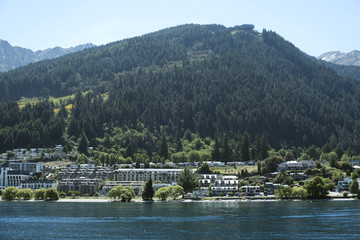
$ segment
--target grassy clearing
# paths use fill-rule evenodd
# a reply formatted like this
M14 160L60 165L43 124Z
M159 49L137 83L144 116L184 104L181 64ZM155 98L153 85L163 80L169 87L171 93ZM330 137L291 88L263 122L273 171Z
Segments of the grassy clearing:
M75 97L75 93L71 95L56 98L51 96L47 99L52 102L53 102L55 107L54 112L55 113L59 112L60 108L64 103L65 107L68 112L71 111L73 104L71 103L74 99ZM20 109L23 109L26 105L27 104L34 105L41 101L41 100L45 99L40 97L35 97L33 98L22 98L17 102ZM105 101L107 100L109 96L109 92L107 92L100 95L103 99ZM91 91L87 91L81 94L85 95L84 96Z
M55 161L43 162L39 162L47 166L54 167L65 166L73 164L74 162L66 160L58 160L60 161Z
M253 172L257 172L257 166L236 166L236 168L232 167L210 167L210 170L214 172L220 172L220 174L227 175L232 175L237 174L243 169L248 169L246 170L250 173Z

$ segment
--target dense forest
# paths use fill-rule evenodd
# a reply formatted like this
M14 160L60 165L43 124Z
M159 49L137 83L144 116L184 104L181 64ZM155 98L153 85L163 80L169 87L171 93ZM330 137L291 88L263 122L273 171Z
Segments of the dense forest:
M335 65L334 63L319 61L323 63L328 67L334 69L339 75L344 76L350 77L356 79L356 80L360 80L360 66L356 66L352 65L352 66L336 64Z
M182 158L181 153L195 150L203 154L203 159L244 160L266 158L270 149L294 148L298 158L310 148L326 146L326 152L338 149L346 149L353 154L360 154L360 105L360 82L346 74L339 75L334 69L306 55L274 32L264 30L260 33L251 29L239 27L228 28L217 25L183 25L138 37L109 44L62 57L33 64L0 75L0 131L0 150L3 151L17 147L37 147L52 146L56 143L63 144L68 151L89 145L101 152L113 153L126 159L165 159ZM9 101L32 96L41 96L44 100L34 105L27 104L21 111L16 102ZM57 106L45 99L50 96L66 96L74 93L75 97ZM308 157L315 157L314 153L307 152ZM64 107L71 104L71 111Z

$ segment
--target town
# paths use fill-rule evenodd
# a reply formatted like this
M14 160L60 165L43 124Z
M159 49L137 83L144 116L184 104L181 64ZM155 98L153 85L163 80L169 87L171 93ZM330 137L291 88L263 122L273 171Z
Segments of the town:
M91 161L85 164L78 164L74 161L67 165L51 166L44 162L36 162L40 157L64 159L77 159L77 154L65 154L61 145L57 145L53 148L43 149L14 149L0 155L1 164L0 179L0 192L9 187L15 187L19 189L30 189L34 191L40 189L56 189L62 197L70 196L74 197L85 196L107 197L112 189L118 186L132 189L137 197L142 196L146 182L151 179L153 189L155 193L161 188L178 185L179 175L186 166L197 178L197 183L190 192L184 192L185 197L194 198L214 197L218 199L222 197L262 198L269 199L279 198L283 199L290 198L297 198L306 199L310 193L304 193L304 186L316 176L323 176L327 181L326 197L347 197L350 193L354 196L359 193L359 178L360 167L357 162L342 164L347 172L343 172L339 169L328 167L329 163L310 160L290 161L281 161L275 164L275 171L262 171L271 159L266 159L262 162L219 162L215 161L175 163L170 162L162 163L150 163L146 166L142 164L116 164L112 166L106 164L100 165ZM353 181L357 183L357 190L350 189Z

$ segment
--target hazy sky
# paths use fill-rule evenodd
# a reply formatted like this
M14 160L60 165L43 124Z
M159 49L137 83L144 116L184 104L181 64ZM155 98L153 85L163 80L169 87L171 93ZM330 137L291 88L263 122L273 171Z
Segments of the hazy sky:
M0 0L0 39L7 40L11 45L24 47L34 50L40 50L56 46L69 47L85 43L92 43L99 45L140 35L169 27L187 23L210 24L216 23L229 27L249 23L254 24L256 30L260 31L264 28L275 31L305 52L311 55L316 56L328 51L338 50L348 52L356 49L360 51L360 0L230 0L213 0L181 0L146 0L57 0Z

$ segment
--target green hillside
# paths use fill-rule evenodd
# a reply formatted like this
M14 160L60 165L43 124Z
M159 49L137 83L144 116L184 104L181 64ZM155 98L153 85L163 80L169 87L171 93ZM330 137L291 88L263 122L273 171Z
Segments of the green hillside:
M228 28L217 25L184 25L90 49L56 59L33 64L0 75L0 95L3 100L16 100L21 97L48 96L58 97L93 90L87 95L76 94L72 110L68 115L64 106L57 115L53 113L54 105L45 101L33 106L26 106L21 110L15 109L18 105L4 102L0 104L0 136L1 150L24 146L43 146L60 142L69 148L76 146L85 133L91 145L102 151L109 151L124 157L132 157L136 154L143 154L150 159L156 152L166 159L171 155L184 150L185 143L194 144L196 139L200 141L198 149L210 152L214 150L216 132L221 145L229 139L229 152L233 158L240 158L240 145L245 132L249 133L254 158L263 158L266 153L261 155L261 145L266 146L267 139L273 148L307 147L314 145L320 147L329 142L334 150L336 144L355 153L360 153L360 142L358 131L360 111L360 83L354 79L340 76L333 70L306 55L274 32L265 30L260 33L247 28L238 27ZM162 155L160 149L166 139L169 156ZM99 95L109 91L109 98L105 101ZM46 114L41 112L46 108Z

